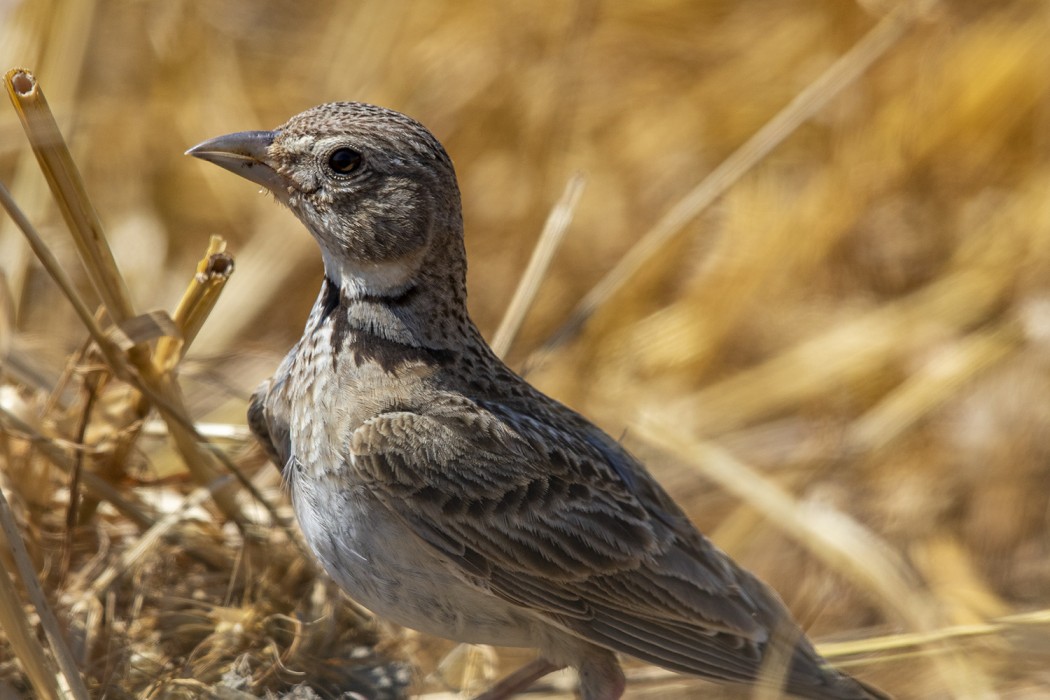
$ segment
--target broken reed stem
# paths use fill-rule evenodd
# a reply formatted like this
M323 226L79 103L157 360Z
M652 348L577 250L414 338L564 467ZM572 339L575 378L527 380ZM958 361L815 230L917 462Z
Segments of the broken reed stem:
M225 242L220 236L212 236L208 248L175 312L174 318L169 320L170 330L160 336L153 354L151 374L157 375L159 381L174 370L211 312L234 268L233 259L225 251ZM138 439L144 419L152 406L144 394L138 392L133 399L125 424L132 426L119 434L115 446L100 466L100 474L109 478L116 478L121 474ZM97 501L86 499L81 515L81 522L91 518L97 505ZM143 324L155 331L157 324Z
M152 372L158 379L173 371L206 320L233 270L233 259L225 252L225 242L221 237L212 236L208 249L175 312L175 317L168 322L170 329L159 337L152 359ZM119 430L115 445L99 466L98 471L104 478L115 479L121 475L138 440L144 420L152 405L143 392L137 392L131 400L131 405L122 420L124 430ZM85 499L79 516L82 523L92 518L98 503L96 499ZM152 330L157 330L157 325L152 325Z
M15 68L5 74L5 86L21 122L31 147L70 232L88 277L99 296L109 317L119 329L136 316L126 284L120 272L104 234L100 220L87 194L81 177L39 83L29 70ZM135 366L143 371L151 360L146 342L126 342L128 355ZM127 456L125 450L118 449L113 452L117 459L110 461L109 478L122 473ZM97 506L96 499L88 498L83 501L83 517L91 518ZM124 435L120 445L134 439ZM121 335L113 334L120 344Z
M225 455L218 455L210 444L205 451L198 441L203 441L194 429L169 374L156 372L150 360L137 372L129 364L128 358L102 330L51 251L11 197L5 187L0 183L0 202L25 235L34 253L75 309L114 375L130 384L146 396L165 418L187 467L198 483L208 486L221 474L213 460L217 458L234 473L242 484L251 485L247 479ZM248 524L231 489L215 491L215 501L226 517L241 526ZM271 515L276 516L276 509L264 499L257 489L251 486L252 495L261 501ZM284 522L278 517L275 522Z
M572 339L595 312L626 284L659 251L691 221L753 168L799 127L860 76L903 36L928 3L906 0L898 5L846 53L837 60L668 211L579 302L567 322L541 347L535 364L551 351Z
M525 317L535 298L541 283L572 219L587 179L580 173L576 173L568 181L561 197L549 213L542 232L533 250L532 256L492 341L491 347L498 357L505 357L520 329Z
M53 693L59 698L73 698L77 700L89 700L89 696L74 659L62 635L61 629L47 601L31 560L20 535L18 527L5 496L0 489L0 525L26 592L35 609L61 673L57 678L48 674L49 679L54 678L59 687L53 687L43 681L42 677L38 679L49 696ZM3 615L15 618L16 628L25 633L18 616L8 609ZM0 572L5 587L10 583L7 572ZM35 658L31 644L22 647L30 652L30 658ZM8 591L4 589L4 599L8 598ZM4 608L11 601L5 600Z
M154 366L163 371L171 371L184 355L213 309L226 283L234 271L234 259L225 252L226 244L224 238L212 235L205 256L198 262L197 271L172 316L181 336L180 340L165 335L158 342L154 357Z
M14 69L5 74L5 84L54 195L67 221L88 273L111 317L118 326L134 318L134 312L126 286L113 258L94 209L91 205L77 170L35 77L25 69ZM215 465L216 452L201 449L194 438L199 438L186 415L177 388L168 375L155 367L145 343L134 344L128 349L126 357L137 370L137 374L129 367L124 354L101 330L74 289L41 239L4 189L4 206L30 240L32 248L53 278L59 281L63 292L72 302L113 372L146 395L161 411L191 474L202 485L211 485L221 472ZM226 516L241 526L247 524L231 487L214 491L215 501ZM229 459L218 458L234 471L239 472ZM251 483L240 473L237 478L243 485ZM277 514L271 504L263 503L272 514ZM253 495L261 499L261 494L252 486ZM41 255L46 250L47 264Z
M83 182L37 80L29 70L11 69L5 76L5 85L36 157L71 233L88 275L110 317L119 325L135 315L128 290L107 243L98 216L87 195Z

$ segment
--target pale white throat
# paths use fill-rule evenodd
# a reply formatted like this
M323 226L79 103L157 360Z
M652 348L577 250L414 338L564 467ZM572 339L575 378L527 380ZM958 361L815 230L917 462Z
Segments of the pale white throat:
M372 298L396 297L412 286L413 280L425 253L425 248L396 261L372 263L349 259L345 254L332 253L323 243L321 247L324 266L327 278L339 288L343 298L348 301L357 299Z

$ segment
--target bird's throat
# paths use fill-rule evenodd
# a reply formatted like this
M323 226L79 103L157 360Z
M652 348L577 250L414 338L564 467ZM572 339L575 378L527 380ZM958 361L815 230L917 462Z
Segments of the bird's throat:
M326 276L312 319L318 330L324 324L331 323L339 342L351 335L365 343L373 340L419 348L443 349L456 342L445 327L436 327L429 309L432 305L418 285L411 283L386 293L364 294L357 288L350 295Z
M394 261L374 262L359 261L348 257L345 253L331 253L323 243L321 247L326 276L341 292L343 297L351 300L360 297L380 298L385 297L396 297L413 284L413 279L420 265L425 250Z

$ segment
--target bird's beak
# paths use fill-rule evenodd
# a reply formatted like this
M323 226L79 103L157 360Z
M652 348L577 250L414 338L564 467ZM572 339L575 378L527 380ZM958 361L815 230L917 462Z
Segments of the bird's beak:
M186 155L190 155L215 164L239 175L272 191L279 197L286 196L289 182L274 169L272 160L268 154L268 148L273 142L276 133L271 131L249 131L229 134L207 140L186 151Z

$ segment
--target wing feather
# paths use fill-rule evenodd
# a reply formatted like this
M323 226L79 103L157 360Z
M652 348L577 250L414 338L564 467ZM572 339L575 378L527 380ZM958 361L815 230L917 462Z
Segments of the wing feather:
M758 674L773 629L797 640L787 688L816 698L883 697L840 674L827 670L773 591L738 567L701 535L643 467L609 437L577 415L559 406L565 425L558 429L502 404L474 402L457 394L412 411L405 410L378 415L357 428L350 441L352 462L363 482L424 541L446 556L466 582L547 618L551 623L592 642L674 670L732 681L751 681Z
M250 399L247 412L247 420L249 428L268 457L279 469L283 469L290 455L289 431L287 418L279 412L275 412L267 407L266 402L269 395L272 380L266 380L254 391Z
M766 627L750 597L742 591L737 569L693 527L644 469L604 435L577 441L531 419L497 413L458 397L414 411L391 412L372 418L355 431L350 442L355 466L376 494L418 534L460 568L464 577L494 594L539 613L585 637L651 660L711 675L711 669L734 669L732 677L752 677L757 669L758 649L767 639ZM662 505L663 512L651 513L645 502ZM632 489L619 476L626 471L631 473ZM614 454L620 465L607 464Z

